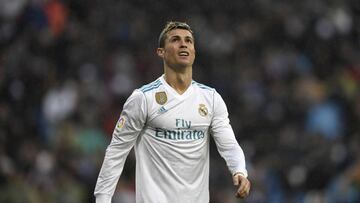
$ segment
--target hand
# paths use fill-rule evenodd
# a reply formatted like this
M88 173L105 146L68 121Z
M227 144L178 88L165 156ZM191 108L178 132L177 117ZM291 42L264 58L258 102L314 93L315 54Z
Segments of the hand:
M235 186L238 186L238 189L236 193L236 197L239 198L244 198L248 196L249 194L251 184L249 180L241 173L235 173L235 175L233 177L233 182Z

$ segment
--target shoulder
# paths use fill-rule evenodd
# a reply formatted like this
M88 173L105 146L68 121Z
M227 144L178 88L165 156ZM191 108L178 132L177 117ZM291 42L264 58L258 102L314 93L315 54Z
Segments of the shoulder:
M138 88L137 91L142 92L144 94L150 92L155 91L161 87L163 85L161 79L160 78L156 79L156 80L152 82L142 86L143 87Z
M202 94L207 96L208 97L212 98L215 102L219 100L221 101L223 100L222 97L216 89L212 87L205 85L201 83L195 82L197 81L192 81L193 86Z
M212 93L212 94L216 92L215 88L210 87L201 83L199 83L193 80L192 83L192 84L195 88L200 89L200 90L205 92Z
M144 102L145 101L145 97L144 93L139 90L140 89L135 89L127 99L125 103L125 105L128 104L140 104Z

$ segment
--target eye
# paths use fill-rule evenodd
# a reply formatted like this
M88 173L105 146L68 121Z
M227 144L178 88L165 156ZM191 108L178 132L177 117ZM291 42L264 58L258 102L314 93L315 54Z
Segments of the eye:
M185 37L185 42L189 44L193 44L193 38L189 37Z
M174 37L170 39L170 42L175 42L179 40L179 38L175 37Z

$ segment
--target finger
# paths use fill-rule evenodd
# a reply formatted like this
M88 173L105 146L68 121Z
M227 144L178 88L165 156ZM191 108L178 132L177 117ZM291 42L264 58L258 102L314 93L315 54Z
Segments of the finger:
M241 182L241 183L236 194L237 197L243 198L247 196L248 196L250 189L250 183L247 179L243 179Z
M238 198L246 198L249 194L249 193L245 191L245 192L238 194L237 195Z
M241 178L240 183L239 189L240 193L244 191L245 189L245 187L249 181L245 178Z
M240 198L244 198L248 196L249 195L249 191L247 190L243 190L245 191L239 192L236 193L236 197Z
M238 192L236 194L237 199L238 198L244 198L249 194L245 191L241 192L242 193Z

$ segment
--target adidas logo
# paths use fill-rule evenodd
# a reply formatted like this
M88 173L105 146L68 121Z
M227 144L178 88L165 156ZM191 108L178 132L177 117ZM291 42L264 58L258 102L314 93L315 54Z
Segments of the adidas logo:
M159 113L163 113L167 111L163 106L159 109Z

